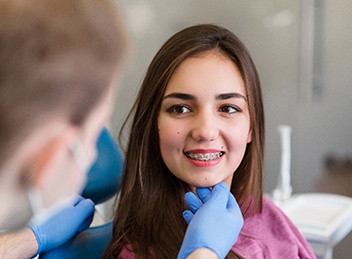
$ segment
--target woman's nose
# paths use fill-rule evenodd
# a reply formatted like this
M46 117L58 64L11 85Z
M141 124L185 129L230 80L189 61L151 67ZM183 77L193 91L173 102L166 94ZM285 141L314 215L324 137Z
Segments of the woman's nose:
M218 124L216 120L216 116L214 114L204 113L199 113L194 119L192 127L192 130L191 135L194 140L198 142L203 141L212 141L216 139L217 138L219 133Z

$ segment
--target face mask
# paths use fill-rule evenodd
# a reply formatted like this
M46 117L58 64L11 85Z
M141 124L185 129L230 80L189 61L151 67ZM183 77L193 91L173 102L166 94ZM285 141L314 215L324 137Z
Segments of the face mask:
M27 193L29 202L33 215L33 216L29 224L38 224L45 221L53 215L55 214L68 204L71 203L74 197L68 197L47 209L44 209L43 202L42 198L38 190L34 188L28 188ZM77 140L74 144L70 146L70 151L75 162L80 172L84 173L84 179L80 188L81 190L85 186L87 179L87 172L89 171L97 157L97 151L95 150L93 159L88 161L85 150L82 143Z

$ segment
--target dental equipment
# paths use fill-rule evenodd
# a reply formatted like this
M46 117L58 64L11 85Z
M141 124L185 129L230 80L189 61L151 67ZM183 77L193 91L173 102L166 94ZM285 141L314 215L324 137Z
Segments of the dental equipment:
M292 187L290 183L290 175L291 153L291 136L292 128L287 125L278 125L278 131L280 135L281 145L281 165L280 172L277 185L272 194L273 200L278 206L290 198L292 194Z

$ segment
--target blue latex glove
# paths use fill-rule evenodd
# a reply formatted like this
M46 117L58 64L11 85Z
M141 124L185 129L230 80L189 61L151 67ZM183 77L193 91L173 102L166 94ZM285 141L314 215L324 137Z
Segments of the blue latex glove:
M196 190L198 197L193 193L189 192L185 194L185 200L190 209L184 211L183 216L186 221L189 225L186 232L181 248L178 255L178 259L185 259L190 253L199 248L207 248L212 250L221 258L225 258L233 245L237 240L239 234L244 222L242 214L238 204L225 183L219 183L213 187L212 191L208 188L197 188Z
M80 232L88 228L92 221L94 214L94 203L89 199L85 199L81 196L77 196L73 202L65 207L57 213L48 219L44 222L38 225L31 225L29 226L34 233L38 242L38 249L37 254L48 251L61 245L74 236Z

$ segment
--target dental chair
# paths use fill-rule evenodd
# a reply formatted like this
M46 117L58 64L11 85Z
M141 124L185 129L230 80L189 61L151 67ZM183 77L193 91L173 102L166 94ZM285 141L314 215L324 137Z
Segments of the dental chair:
M88 180L86 185L81 195L86 198L90 198L95 204L99 204L105 202L116 194L120 187L120 183L121 175L123 167L123 158L121 153L113 138L110 134L108 130L104 128L101 133L98 139L97 144L97 149L98 155L97 159L88 173Z
M114 140L107 129L105 127L98 138L97 145L98 157L88 174L88 181L83 191L82 196L86 198L90 198L96 205L105 202L114 196L120 188L120 182L123 165L123 158L121 153ZM58 248L52 250L40 255L39 258L50 259L57 259L61 258L70 259L90 258L95 259L101 257L112 237L112 222L108 221L101 225L88 228L77 235Z

